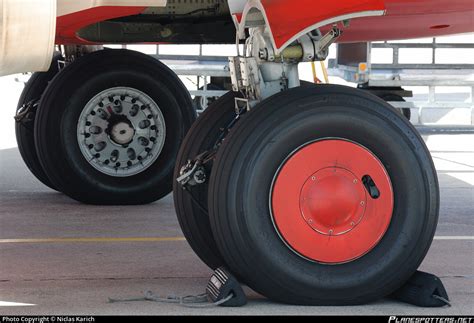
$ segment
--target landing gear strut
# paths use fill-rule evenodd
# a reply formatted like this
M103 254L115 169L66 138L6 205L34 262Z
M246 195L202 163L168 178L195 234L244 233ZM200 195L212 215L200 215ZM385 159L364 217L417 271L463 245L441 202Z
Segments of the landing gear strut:
M184 230L192 246L211 267L223 263L247 285L271 299L289 304L332 305L362 304L389 295L402 286L416 270L426 255L436 229L439 205L439 191L436 173L428 149L414 128L398 111L376 96L356 89L332 85L298 87L297 63L304 60L323 59L327 54L325 46L335 40L340 34L335 27L329 35L313 33L294 43L288 50L273 54L266 28L252 26L245 56L230 59L234 90L245 96L235 100L235 106L243 106L247 111L231 129L219 146L211 165L206 168L206 184L198 189L202 192L184 205L177 204L182 222L192 219L196 224L185 223L184 228L193 226L194 230ZM195 137L218 132L219 124L204 120L196 125L189 142L196 142ZM186 164L193 163L193 152L189 147L182 150L182 156L175 172L175 178ZM187 185L175 183L175 197L186 192L176 185ZM212 262L206 250L212 250Z

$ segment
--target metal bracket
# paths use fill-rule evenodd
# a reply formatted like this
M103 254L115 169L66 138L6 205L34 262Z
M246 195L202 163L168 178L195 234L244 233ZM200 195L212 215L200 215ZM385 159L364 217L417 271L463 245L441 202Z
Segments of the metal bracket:
M249 100L244 98L240 98L236 97L235 100L235 112L237 117L241 117L239 116L243 113L242 109L243 110L247 112L250 111L251 108Z
M221 129L221 132L213 148L203 152L193 159L188 161L180 170L180 176L176 179L179 184L184 187L189 186L194 186L202 184L206 182L208 178L208 169L206 169L205 165L214 159L220 146L228 133L240 119L242 115L249 111L251 106L249 100L244 98L235 97L235 117L226 127Z
M324 60L327 58L328 54L329 47L342 35L343 31L336 26L338 25L334 25L332 29L327 33L314 42L315 47L314 52L315 50L315 60Z
M276 55L272 43L269 41L268 32L265 28L258 27L250 28L250 36L247 40L244 52L245 56L229 57L229 67L234 91L242 93L246 99L249 107L275 94L300 85L298 71L298 63L318 60L323 61L328 55L328 48L332 44L341 36L342 32L335 24L332 29L323 36L319 31L316 33L309 33L299 39Z
M177 181L180 185L185 186L189 185L190 186L194 186L205 183L207 179L207 175L205 170L200 159L193 160L189 160L186 165L182 167L180 171L180 175L177 179Z
M34 114L36 110L39 103L39 99L35 99L28 102L22 105L17 111L14 117L15 121L19 123L26 123L30 122L34 120ZM31 118L31 113L33 113L33 118Z

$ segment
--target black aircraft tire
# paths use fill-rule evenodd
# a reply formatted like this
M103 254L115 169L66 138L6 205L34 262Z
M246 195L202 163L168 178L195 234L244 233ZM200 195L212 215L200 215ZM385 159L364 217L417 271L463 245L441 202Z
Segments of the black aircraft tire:
M42 97L35 125L35 143L41 164L52 183L70 197L84 203L103 205L129 205L151 203L171 193L173 172L177 154L183 138L195 119L195 114L189 93L176 75L163 64L144 54L126 50L103 50L81 57L65 68L50 83ZM107 123L100 127L102 120Z
M192 126L182 144L177 160L174 176L174 200L177 216L182 230L189 244L202 261L212 269L216 269L224 264L211 231L207 209L207 201L208 181L202 184L184 189L176 180L180 175L181 167L194 158L204 152L213 149L222 133L222 129L225 129L232 121L236 117L234 105L236 96L235 92L229 92L210 105ZM213 164L207 164L206 169L209 173Z
M231 131L219 151L213 167L209 185L208 202L212 232L223 257L230 270L238 275L250 287L272 300L290 304L317 305L342 305L363 304L387 296L403 285L421 264L431 244L437 224L439 205L439 191L437 177L429 151L414 127L393 108L372 94L341 86L322 85L310 88L297 88L275 95L252 109ZM318 144L325 141L340 142L370 154L390 183L393 191L385 190L380 192L380 199L393 198L386 227L375 244L359 257L331 264L301 255L282 232L291 232L294 223L299 222L305 224L300 213L283 215L295 220L289 227L283 228L277 221L278 210L273 199L280 175L294 156L313 144ZM280 205L296 205L303 202L290 200L290 186ZM317 248L306 245L311 251L325 250L330 257L334 255L322 244ZM316 153L323 160L327 154L339 154L339 149L332 152L327 150ZM311 238L320 239L321 234L305 227ZM367 197L370 203L377 203L375 194ZM331 168L338 168L338 158L328 160L335 165ZM370 211L377 215L378 209L373 207ZM366 221L379 218L366 216Z
M33 175L45 185L56 191L56 189L50 181L44 171L39 161L34 142L34 122L36 115L36 111L33 109L25 115L21 122L16 122L15 127L16 138L19 151L26 165ZM32 75L26 84L20 96L17 108L17 112L26 104L33 101L39 101L48 84L59 71L58 62L63 57L59 54L56 54L52 62L50 69L46 72L37 72L32 74Z

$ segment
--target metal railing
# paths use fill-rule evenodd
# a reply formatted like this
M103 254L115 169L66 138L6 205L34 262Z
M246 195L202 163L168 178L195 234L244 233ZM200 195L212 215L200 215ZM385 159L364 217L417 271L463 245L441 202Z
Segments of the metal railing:
M470 124L474 124L474 64L459 63L455 61L451 64L437 63L437 53L439 49L463 49L470 50L474 49L474 44L468 43L464 44L440 43L435 38L429 43L395 43L389 42L367 43L344 45L338 45L337 59L329 61L329 72L331 76L337 76L347 81L371 87L393 87L422 86L428 88L428 96L422 101L414 101L410 104L402 103L393 103L398 107L404 104L417 114L416 118L422 122L423 110L427 108L444 109L467 109L465 115L470 117ZM400 63L400 52L404 49L431 49L430 63ZM437 91L438 87L465 87L467 92L460 96L458 100L443 100ZM372 63L372 57L374 49L392 49L391 63Z

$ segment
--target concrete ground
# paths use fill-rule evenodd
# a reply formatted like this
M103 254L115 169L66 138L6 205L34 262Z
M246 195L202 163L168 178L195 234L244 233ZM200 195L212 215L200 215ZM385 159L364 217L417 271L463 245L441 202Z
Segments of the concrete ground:
M44 186L33 177L24 165L16 148L0 150L0 315L15 314L133 314L311 314L338 314L459 315L474 314L474 134L438 135L425 136L438 170L441 189L441 207L440 222L433 245L420 269L441 276L454 306L434 309L420 308L390 300L381 300L372 304L354 307L300 307L275 304L248 290L249 304L242 308L189 309L172 304L144 302L108 303L108 298L142 297L144 291L150 290L163 296L197 294L204 291L210 272L194 254L183 238L176 219L171 195L151 205L127 207L119 206L104 207L82 205Z

